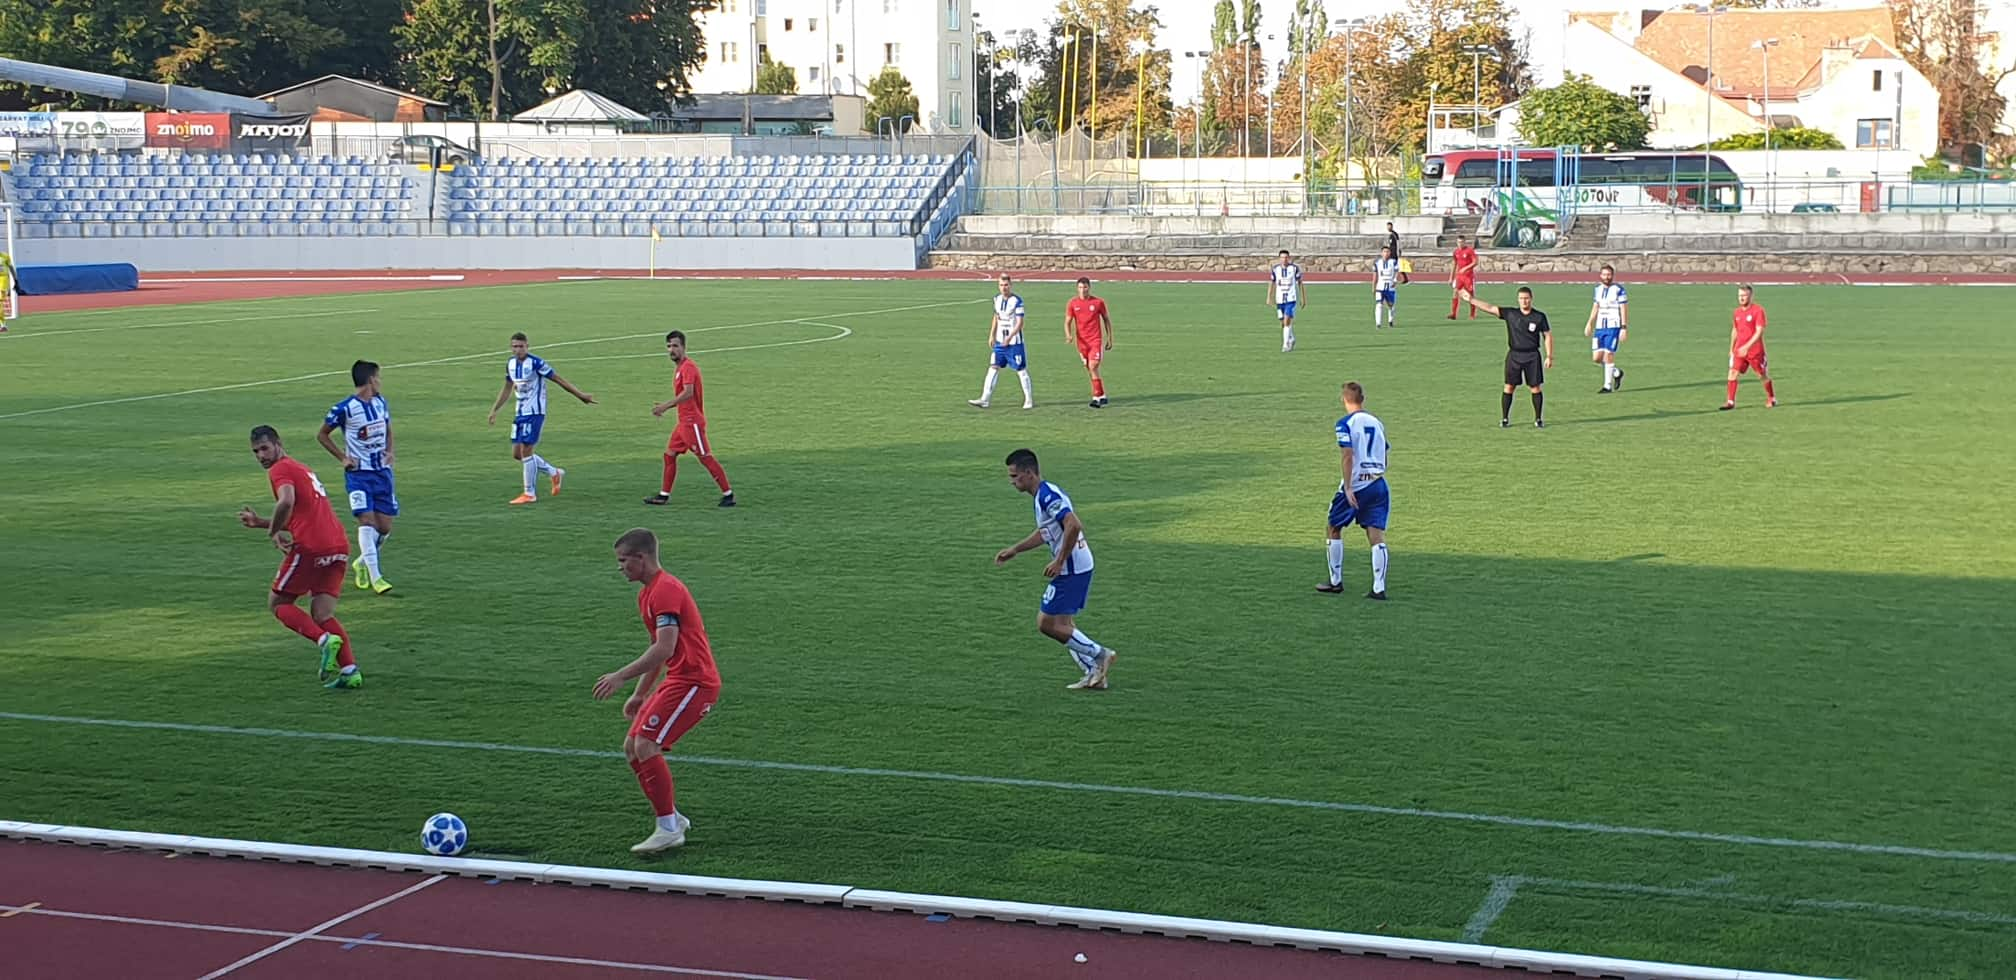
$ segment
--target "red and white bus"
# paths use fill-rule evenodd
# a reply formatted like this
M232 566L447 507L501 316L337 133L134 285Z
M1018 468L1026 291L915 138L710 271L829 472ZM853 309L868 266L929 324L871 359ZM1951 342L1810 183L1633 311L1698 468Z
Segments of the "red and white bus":
M1560 215L1565 192L1577 213L1692 210L1740 211L1744 189L1738 176L1718 155L1701 153L1640 151L1619 153L1561 155L1551 149L1449 151L1425 158L1422 173L1422 211L1429 214L1481 213L1494 205L1501 213L1554 223Z

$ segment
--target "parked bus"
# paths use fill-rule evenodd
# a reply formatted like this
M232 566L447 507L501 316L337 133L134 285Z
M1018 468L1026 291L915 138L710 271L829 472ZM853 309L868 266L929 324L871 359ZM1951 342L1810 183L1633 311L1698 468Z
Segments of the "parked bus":
M1427 157L1422 164L1423 213L1452 215L1479 214L1492 209L1512 219L1510 226L1523 244L1534 244L1529 238L1547 239L1558 224L1563 193L1567 193L1576 213L1606 213L1685 210L1740 211L1744 191L1739 177L1719 155L1681 152L1640 152L1560 155L1552 149L1451 151Z

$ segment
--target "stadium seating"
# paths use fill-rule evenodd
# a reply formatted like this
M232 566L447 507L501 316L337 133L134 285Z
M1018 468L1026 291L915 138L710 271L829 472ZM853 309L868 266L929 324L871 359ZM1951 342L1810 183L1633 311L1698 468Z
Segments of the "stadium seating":
M289 236L375 236L419 234L420 221L430 216L416 186L395 164L352 157L346 160L280 156L271 154L151 156L105 154L82 156L32 156L12 173L13 194L24 237Z
M945 214L969 171L962 158L947 155L670 158L627 160L562 160L511 158L471 163L447 174L445 208L437 210L430 190L394 163L372 160L243 155L106 155L30 156L11 178L25 237L199 237L476 235L487 236L733 236L912 237L948 226Z
M448 228L451 235L555 235L638 236L656 232L669 236L821 236L884 237L920 235L957 161L950 155L900 157L782 156L616 160L500 159L462 167L450 192Z

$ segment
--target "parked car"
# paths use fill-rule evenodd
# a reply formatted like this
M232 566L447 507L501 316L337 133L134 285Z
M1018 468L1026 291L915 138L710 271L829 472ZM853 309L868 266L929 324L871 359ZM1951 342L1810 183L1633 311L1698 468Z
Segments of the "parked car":
M1794 205L1791 209L1791 213L1838 213L1838 208L1835 204L1829 203L1803 202Z
M442 137L430 135L409 135L393 141L388 150L388 159L394 162L413 164L432 164L436 162L451 165L459 165L478 158L473 150Z

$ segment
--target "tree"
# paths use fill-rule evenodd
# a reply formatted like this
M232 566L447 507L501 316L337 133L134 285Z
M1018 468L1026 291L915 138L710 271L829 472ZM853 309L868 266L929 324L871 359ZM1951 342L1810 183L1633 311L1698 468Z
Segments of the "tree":
M2016 59L2005 56L2007 64L1984 64L1981 39L1976 22L1977 0L1889 0L1899 46L1906 61L1929 80L1939 93L1939 138L1942 150L1966 144L1991 143L2007 102L1997 90L2002 82L2016 72Z
M865 119L879 128L881 119L888 118L894 123L902 122L905 115L911 119L900 128L905 129L915 124L919 111L919 101L909 80L893 66L888 65L868 83L869 100L865 111Z
M695 16L707 0L494 0L501 96L493 108L495 115L509 114L569 88L587 88L643 111L652 111L689 98L689 75L705 55ZM489 5L493 0L412 0L405 21L391 28L399 51L400 78L417 93L477 110L488 98L490 67ZM470 98L479 88L485 96Z
M1529 143L1540 146L1579 146L1590 151L1643 149L1651 122L1632 99L1596 85L1588 76L1569 74L1560 85L1528 93L1520 103L1520 134Z
M396 80L412 92L449 103L452 112L477 115L490 103L492 74L488 56L487 14L482 0L414 0L404 21L390 30L398 55ZM499 93L536 91L536 84L520 71L513 71ZM514 37L501 42L500 59L511 64L518 39ZM492 108L501 112L504 104Z
M1033 114L1067 130L1077 126L1108 133L1132 127L1138 112L1155 132L1166 132L1169 115L1173 54L1156 46L1159 18L1154 7L1135 9L1128 0L1059 0L1047 44L1039 44L1033 36L1026 48L1036 67L1024 103Z
M1288 50L1292 61L1307 53L1323 42L1329 31L1329 24L1322 0L1296 0L1295 10L1288 34Z
M1476 101L1488 106L1514 101L1531 88L1531 71L1524 40L1513 33L1513 9L1502 0L1409 0L1400 41L1406 65L1403 90L1407 112L1404 116L1410 141L1422 139L1429 100L1442 104ZM1465 50L1472 47L1490 49L1488 53L1476 57Z
M758 70L755 89L756 94L777 95L789 95L798 93L798 84L795 71L792 67L773 60L765 53L762 57Z
M1217 0L1214 10L1211 34L1211 50L1216 51L1222 50L1234 44L1239 33L1237 23L1237 7L1234 0Z
M1844 149L1842 142L1833 134L1827 131L1805 127L1787 127L1773 130L1770 134L1769 147L1780 149L1832 150ZM1766 134L1762 130L1735 134L1715 141L1709 148L1720 150L1761 150L1767 148Z

